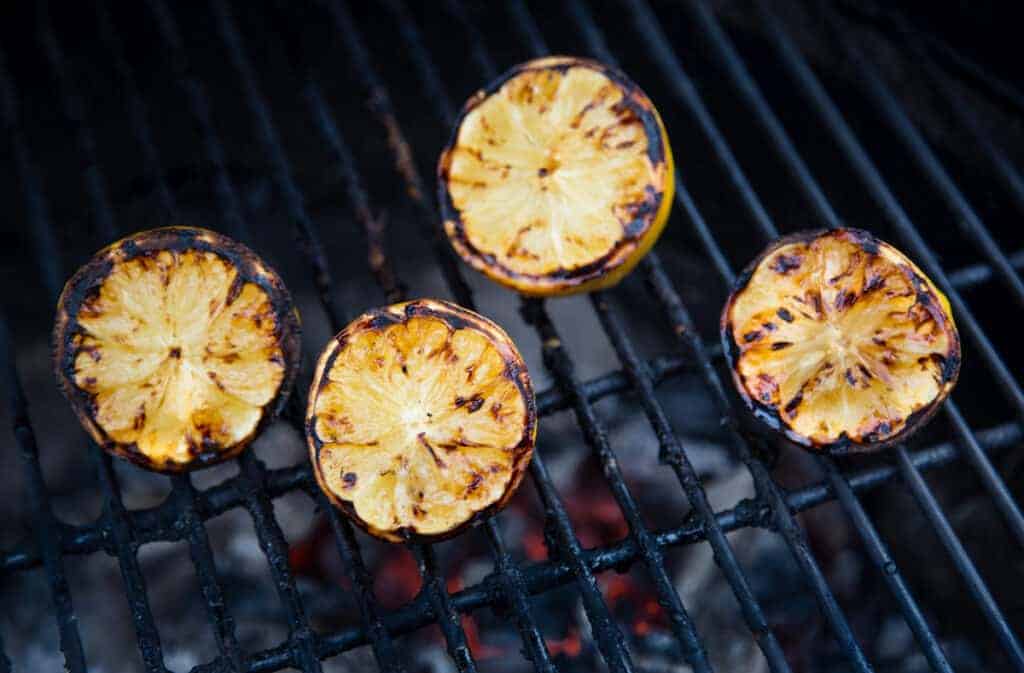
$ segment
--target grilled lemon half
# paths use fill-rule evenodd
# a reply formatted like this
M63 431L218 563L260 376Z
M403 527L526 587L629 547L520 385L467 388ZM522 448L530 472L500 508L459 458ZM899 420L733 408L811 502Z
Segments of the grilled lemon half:
M297 370L300 344L298 319L282 280L248 248L218 233L198 228L172 227L139 232L100 251L68 281L59 300L54 334L56 374L61 387L86 430L106 450L152 470L177 472L221 461L237 455L283 406Z
M757 417L803 446L835 453L875 450L904 439L931 416L956 383L961 359L960 342L947 299L914 263L895 248L856 228L801 233L778 240L757 258L741 277L722 314L722 340L739 394Z
M532 456L537 426L535 400L530 379L519 353L506 333L490 320L458 306L443 301L417 300L370 311L356 319L330 342L321 355L309 395L306 431L316 478L329 499L369 533L386 540L437 539L449 537L504 505L514 493Z
M596 290L617 284L653 246L667 222L674 191L673 159L663 123L649 98L621 72L597 62L571 57L548 57L518 65L469 100L439 161L439 194L446 233L461 258L493 280L530 296L555 296Z

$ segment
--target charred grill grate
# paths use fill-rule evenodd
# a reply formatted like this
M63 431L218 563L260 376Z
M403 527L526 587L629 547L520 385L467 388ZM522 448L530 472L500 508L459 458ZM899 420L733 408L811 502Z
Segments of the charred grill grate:
M405 670L393 638L436 622L458 671L477 670L460 615L485 607L501 607L521 633L524 653L538 671L557 670L531 609L529 596L568 583L578 590L598 649L610 671L635 671L631 655L594 575L636 564L648 575L686 661L695 670L711 670L704 645L665 568L664 553L671 547L707 541L741 608L742 616L773 672L791 669L726 535L742 527L764 526L783 538L852 670L872 670L797 520L797 513L834 499L846 513L934 671L952 671L945 652L857 494L900 479L939 538L1014 669L1024 670L1022 645L924 479L922 471L962 459L975 472L1018 543L1024 544L1024 517L988 454L1021 441L1024 391L961 294L969 288L996 281L1018 307L1024 303L1023 254L1007 255L874 69L837 30L839 48L856 67L867 99L893 132L938 199L954 214L963 239L977 246L984 263L947 273L782 25L763 7L759 19L791 84L906 249L949 296L974 361L988 370L1016 417L1001 424L975 431L952 399L943 407L953 440L913 451L897 446L893 461L845 471L831 458L818 459L825 481L791 492L781 488L740 430L715 361L720 352L701 341L690 314L655 252L639 268L681 355L643 359L625 319L602 292L589 298L622 370L583 382L543 302L523 300L522 315L536 330L554 386L538 396L541 415L571 409L630 530L628 538L611 546L584 550L539 450L530 471L543 504L552 560L522 566L512 558L493 519L482 527L493 554L494 571L480 583L450 593L431 546L412 547L424 586L416 600L387 613L377 604L357 536L320 494L306 463L269 470L249 451L240 460L240 474L207 489L197 489L189 476L172 477L172 494L158 507L135 511L125 508L110 458L89 443L103 498L102 516L91 525L69 526L54 515L40 465L39 452L5 319L0 335L15 434L35 524L33 543L2 552L0 566L8 574L43 567L68 671L88 669L64 567L73 558L102 551L117 559L146 671L165 671L165 662L137 554L139 546L158 541L187 541L220 655L197 671L318 671L326 658L368 643L382 671ZM282 195L331 332L338 332L353 312L341 304L324 246L227 0L212 0L212 20L241 87L259 148L268 157L274 184ZM425 238L430 242L452 298L475 309L474 293L442 237L432 196L433 176L422 175L395 110L389 83L379 73L358 25L342 0L330 0L314 10L332 27L379 123ZM218 577L204 521L239 506L249 512L288 622L289 636L278 647L243 653ZM304 491L324 510L362 618L361 625L324 633L313 631L288 561L288 545L274 514L272 499L293 491ZM693 368L703 377L725 421L729 442L754 479L756 499L715 512L654 388L666 379ZM629 392L635 394L659 442L661 462L673 472L693 509L691 521L666 531L647 528L593 405L600 399ZM316 137L329 151L355 217L365 232L375 282L390 301L405 296L399 269L385 253L381 224L374 214L359 163L310 62L293 17L279 7L275 16ZM646 0L625 0L640 49L670 94L660 105L685 109L729 177L729 186L765 243L780 233ZM699 3L686 3L686 17L705 35L715 61L820 226L837 226L839 215L711 10ZM186 109L197 127L225 232L252 242L225 146L213 122L201 68L190 60L172 9L162 0L147 2ZM18 92L0 52L0 111L20 183L41 280L53 300L65 275L44 186L23 127ZM97 245L128 232L117 227L98 146L82 95L48 16L41 11L37 24L43 56L52 70L63 110L76 136ZM126 105L127 119L155 199L170 219L180 210L148 120L149 111L112 13L101 1L97 11L98 37L110 58ZM457 108L411 12L398 0L388 3L431 115L450 126ZM683 181L677 179L674 222L695 232L714 272L730 284L736 273L729 256ZM461 5L451 1L445 9L468 41L472 61L484 81L499 73L487 41ZM604 31L582 0L566 0L565 14L591 55L614 64ZM544 35L523 1L512 1L507 9L513 32L531 57L549 52ZM980 146L1019 209L1024 210L1024 183L1011 163L987 140ZM940 92L951 95L921 42L921 59ZM957 109L961 122L981 134L969 111ZM12 670L0 641L0 671ZM301 429L301 417L293 411L286 420Z

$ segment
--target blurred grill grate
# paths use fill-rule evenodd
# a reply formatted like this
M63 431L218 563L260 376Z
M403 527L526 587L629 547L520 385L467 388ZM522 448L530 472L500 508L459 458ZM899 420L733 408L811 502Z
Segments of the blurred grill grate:
M493 519L483 526L494 560L494 572L480 583L450 594L431 546L411 545L424 584L419 597L386 614L374 598L372 578L351 525L327 504L305 463L269 470L250 451L240 458L240 474L206 490L197 490L189 476L171 477L172 494L156 508L127 510L109 457L87 440L103 493L103 515L91 525L71 526L59 521L51 508L6 319L0 314L0 342L14 427L35 523L33 544L0 554L0 569L9 574L40 566L45 569L67 670L88 669L64 569L70 558L102 551L117 558L146 671L167 670L137 555L140 544L187 540L220 656L198 671L319 671L321 660L368 643L382 671L405 670L394 637L437 623L458 671L477 670L460 616L483 607L504 607L522 636L525 654L538 671L557 670L531 610L529 596L573 582L583 603L598 648L610 671L637 669L594 575L608 569L643 564L688 663L693 670L710 671L704 645L665 568L664 553L671 547L707 540L771 671L791 670L725 533L755 525L782 535L852 669L873 671L821 570L795 514L835 498L848 516L934 671L952 671L951 664L857 494L901 478L985 615L1014 668L1024 670L1022 645L920 473L963 458L976 473L1018 542L1024 545L1024 516L988 457L991 452L1021 442L1024 393L960 292L994 279L1019 303L1024 303L1023 252L1006 255L876 72L840 36L839 45L855 64L870 99L955 216L964 238L977 246L986 263L946 272L811 69L769 9L758 13L786 72L905 245L950 298L963 330L1019 419L975 432L951 399L944 409L956 440L912 452L897 446L895 462L844 473L832 458L818 458L827 480L789 493L780 487L740 432L714 361L721 350L704 344L656 252L639 267L682 355L644 360L626 324L602 292L590 297L593 308L623 368L617 372L583 382L542 301L522 300L522 315L536 330L555 386L538 396L541 415L570 408L629 527L630 537L611 546L584 550L539 451L530 472L543 503L553 559L521 566L513 560ZM217 574L204 521L239 506L249 513L289 624L288 640L262 652L242 652ZM211 0L215 25L240 82L261 149L265 152L331 331L338 331L354 313L341 303L325 250L227 1ZM274 515L273 498L303 490L324 510L360 612L362 623L325 634L312 630L289 563L287 542ZM695 368L710 387L737 455L752 474L757 498L716 513L654 387L670 377ZM695 519L676 529L648 530L593 406L597 400L630 391L636 394L660 445L659 460L672 470L695 511ZM324 15L332 24L376 116L450 292L459 303L476 309L472 291L442 234L431 196L397 116L387 84L377 72L359 28L343 0L326 0ZM405 297L400 269L387 257L360 167L303 49L303 41L286 7L272 9L316 132L328 149L369 247L374 280L390 301ZM693 117L764 242L777 238L779 232L646 0L624 0L647 54L677 103ZM707 38L712 53L822 227L842 222L709 7L687 1L685 12ZM200 135L224 229L244 241L253 242L216 128L199 65L191 65L171 8L162 0L147 0L171 67ZM42 182L20 122L20 98L0 52L0 110L21 184L42 283L55 299L65 274ZM68 121L73 126L99 247L120 233L83 101L44 8L36 27ZM180 212L148 120L151 115L111 13L102 1L97 6L98 34L114 65L148 180L169 220ZM457 109L412 15L400 0L387 2L434 116L449 127ZM676 216L692 228L721 279L730 284L735 273L711 226L677 175ZM567 0L567 14L594 57L615 63L601 28L582 0ZM457 0L445 7L470 41L472 59L484 80L498 74L486 41ZM532 55L548 53L544 37L523 0L513 0L507 8L512 25ZM986 139L981 146L1021 208L1021 177L999 149ZM985 139L969 110L957 108L958 120ZM298 404L285 419L302 431ZM12 670L0 640L0 671ZM936 81L941 80L921 48L921 59Z

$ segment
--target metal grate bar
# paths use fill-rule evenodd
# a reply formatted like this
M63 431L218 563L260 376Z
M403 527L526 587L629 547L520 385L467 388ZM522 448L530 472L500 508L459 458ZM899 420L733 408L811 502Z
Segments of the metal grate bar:
M396 156L396 169L410 180L408 194L420 207L428 211L428 217L422 218L428 237L443 244L429 223L429 208L423 195L422 182L414 165L403 133L391 109L390 96L373 69L366 49L345 6L338 1L331 7L340 32L346 36L350 55L357 65L364 85L371 93L371 107L383 121L388 133L388 142ZM484 525L499 576L502 580L504 597L509 602L525 645L528 658L541 670L554 670L543 639L529 610L521 574L506 551L496 522L491 518ZM331 116L311 74L308 79L312 94L307 97L313 108L313 113L339 160L353 202L366 204L368 200L357 171L351 152ZM473 307L472 298L458 268L453 264L446 276L450 289L457 295L462 294L469 307ZM442 610L450 611L448 595L434 588L433 592ZM452 259L435 247L440 264L444 267L446 258ZM426 567L431 558L421 552L419 560ZM397 295L392 300L401 300L403 293L399 282ZM376 249L384 262L386 258L382 246ZM449 642L454 642L458 634L450 631ZM383 286L387 280L378 275L378 284ZM464 657L467 650L458 650L457 656ZM450 627L455 621L446 619L446 625ZM290 44L297 44L293 35Z
M316 230L305 211L304 198L294 181L289 164L273 124L267 103L259 89L256 78L230 14L225 0L210 0L221 35L228 48L231 61L241 77L248 105L256 120L261 141L271 158L275 179L284 192L291 216L299 230L301 246L314 267L314 282L320 293L321 301L333 330L340 331L346 321L342 317L347 314L334 299L328 263ZM453 610L434 609L451 653L460 671L476 671L461 623L453 620ZM435 563L426 558L420 544L411 544L414 554L429 560L419 565L426 589L433 605L445 607L449 599L443 580L438 577ZM304 630L299 633L303 650L310 649L308 659L319 671L319 660L312 653L314 637L307 637L308 626L303 624ZM282 546L284 563L277 571L293 587L295 582L287 568L287 548ZM296 591L295 607L303 623L306 620ZM268 522L271 531L280 531L270 511ZM248 453L243 459L243 464L256 460ZM261 490L257 495L267 498Z
M338 513L316 484L310 484L308 491L318 504L327 517L336 541L337 549L348 574L352 579L353 590L363 627L381 670L390 673L400 673L405 670L399 659L392 639L382 621L373 588L373 578L363 561L353 529Z
M243 217L237 194L226 167L223 147L214 129L205 89L196 76L189 62L176 22L164 0L147 0L147 4L155 20L167 58L179 86L185 94L190 112L194 118L200 133L205 155L212 167L214 190L220 209L220 215L225 225L230 231L239 232L241 238L248 241L248 225Z
M786 64L804 92L811 96L830 129L854 160L855 166L864 170L865 181L894 208L892 212L897 214L901 229L912 242L920 242L919 256L927 255L934 269L929 270L942 281L946 280L927 246L885 185L876 169L822 87L794 47L776 19L766 11L761 11L768 23L776 44ZM976 597L988 594L987 588L961 545L945 544L953 561ZM981 605L993 627L1014 659L1023 651L1012 632L1007 627L1005 620L994 603ZM907 480L931 524L945 541L941 523L948 523L933 497L922 498L913 480ZM968 450L980 448L964 422L954 430L965 430ZM945 406L955 418L964 421L951 400ZM1005 491L1005 485L996 477L997 494ZM908 461L907 466L918 481L922 477ZM966 306L957 306L961 315L967 310ZM1006 367L996 355L998 366ZM973 322L973 317L968 312L966 318ZM897 447L897 452L905 452L904 447Z
M610 670L618 672L633 671L633 666L621 632L614 620L597 584L593 570L586 560L581 546L574 534L570 520L550 477L540 453L536 452L531 463L531 471L545 510L545 518L555 546L555 558L569 562L571 576L575 579L591 629L596 637L598 647Z
M1024 519L1006 487L981 449L958 409L953 403L949 402L945 407L945 411L964 447L966 456L979 475L996 502L1018 540L1024 541ZM771 119L761 119L763 125L773 124L774 116L756 85L724 33L713 16L702 3L687 3L686 7L692 7L703 32L709 36L712 46L720 60L724 62L731 78L738 89L745 94L745 98L759 118L769 114ZM785 131L779 126L780 135L774 143L777 151L787 164L804 165ZM804 193L812 202L824 197L813 177L807 172L807 179L798 181ZM825 226L835 226L838 222L827 200L823 202L828 208L818 211Z
M554 541L560 554L572 560L577 576L577 582L586 612L592 628L598 635L598 647L606 661L613 670L632 671L632 665L620 631L615 624L592 575L582 559L580 546L572 531L571 524L556 490L550 480L539 453L535 453L531 471L545 506L545 515L548 522L553 524ZM413 49L414 55L426 60L417 66L419 73L430 80L428 89L445 92L435 67L427 51ZM395 2L393 8L397 10L399 21L404 24L401 32L419 42L417 30L406 8L399 2ZM454 108L446 92L438 101L438 116L449 126L453 120L447 117ZM479 59L480 63L493 72L493 66L486 57ZM461 8L453 4L452 9L459 12Z
M0 351L3 357L13 431L23 465L28 500L33 516L33 531L37 547L41 551L45 574L56 616L60 647L64 655L65 669L74 673L84 672L87 668L76 616L62 558L62 538L58 521L52 511L39 460L38 446L29 415L28 406L17 369L15 353L4 312L0 309ZM9 671L11 665L0 652L0 657ZM6 77L6 73L0 70L0 75Z
M610 308L603 294L591 294L592 303L627 375L633 388L640 396L642 405L659 442L661 461L667 463L674 471L690 502L707 528L707 535L716 559L732 588L748 626L773 671L788 671L789 667L781 647L768 625L762 610L732 549L720 527L697 474L655 394L653 377L645 362L639 357L621 321ZM542 34L524 2L518 0L510 4L511 15L535 57L545 56L549 51Z
M576 580L572 566L564 561L554 561L529 565L523 571L530 594L540 593ZM592 572L597 573L627 565L638 559L638 551L631 539L601 549L585 552L585 560ZM764 525L770 514L768 507L745 501L735 508L718 514L718 522L726 533L746 527ZM432 616L421 608L424 601L422 596L415 601L383 617L390 633L407 633L432 623ZM452 603L459 612L466 613L492 604L494 591L491 579L452 594ZM325 636L322 641L322 656L329 656L367 644L366 635L357 627L350 627ZM787 503L795 513L834 499L831 487L826 481L788 495ZM663 547L696 543L705 539L705 530L702 522L691 522L681 527L656 533L658 544ZM856 473L849 479L856 493L888 482L899 474L897 466L886 465ZM911 462L920 469L954 460L957 452L952 444L947 443L911 454ZM1014 424L1006 424L985 432L985 440L994 446L1007 447L1019 443L1022 437L1020 429ZM275 670L283 665L275 663L283 650L279 647L254 655L250 661L251 670Z
M10 660L6 655L6 649L5 649L2 636L0 636L0 673L10 673L12 669ZM6 327L2 327L1 329L6 329Z
M86 114L81 98L73 79L68 77L63 51L53 30L49 14L48 2L44 1L37 5L38 38L47 62L56 80L64 115L74 130L79 153L82 158L82 170L86 188L92 207L91 215L98 235L104 242L113 239L115 229L110 207L106 182L99 168L96 155L96 143L94 135L85 118Z
M137 546L131 526L131 521L122 503L120 493L109 457L90 440L86 439L91 458L95 464L103 498L103 513L100 524L103 534L112 538L116 545L116 553L135 627L140 652L147 670L159 673L164 670L160 639L149 607L144 578L137 557ZM53 240L52 223L41 185L33 173L22 175L29 204L29 221L41 240ZM37 258L37 264L43 271L43 280L55 304L60 286L49 287L51 273L57 280L63 277L59 257L49 259ZM24 163L19 162L19 169L31 169L33 162L27 148L24 147ZM3 73L10 102L16 101L13 83ZM37 255L46 252L42 246L36 246ZM48 45L43 46L56 46L55 42Z
M889 567L883 563L879 565L885 572L884 577L896 596L911 626L935 669L948 668L948 664L942 656L939 646L898 574L889 571ZM995 473L953 403L946 404L947 413L954 419L954 424L961 441L967 446L969 459L978 467L983 479L987 477L992 485L991 490L999 505L1008 500L1011 504L1011 509L1015 509L1005 486ZM872 550L872 556L877 565L886 553L884 547L876 547L877 535L870 527L870 522L860 515L859 504L856 509L849 511L865 541ZM719 30L706 30L719 45L719 53L732 50L720 28ZM730 71L733 77L745 75L745 69L737 58ZM754 97L761 96L756 88L744 84L741 88L753 93ZM848 493L845 498L840 492L840 501L855 504L855 499ZM838 472L833 465L824 465L828 474L838 476ZM713 18L705 11L707 23L715 23ZM832 224L826 220L826 225ZM792 147L788 142L784 144Z
M364 627L370 636L375 656L382 670L391 671L405 670L398 659L394 644L381 622L373 590L372 577L364 565L352 527L339 516L334 507L318 487L310 488L310 494L327 517L334 533L338 550L348 573L353 579L353 586ZM304 96L310 106L315 123L327 141L348 187L349 196L367 233L368 242L374 241L374 235L368 233L377 225L371 213L367 196L355 166L352 154L324 101L318 84L307 74ZM402 293L401 283L390 268L381 250L381 262L375 277L388 296L388 301L397 301ZM287 25L282 17L282 26Z
M152 185L157 193L158 201L165 215L169 216L175 209L173 196L163 169L159 151L154 143L150 126L148 122L148 106L139 91L132 68L125 58L123 44L117 31L105 0L96 2L98 33L101 42L110 56L117 74L119 86L124 93L126 99L130 126L140 148L144 166L143 171L148 183Z
M321 669L320 660L317 654L318 640L309 623L302 600L289 566L287 543L279 525L274 517L273 505L263 485L265 474L265 466L249 451L245 451L239 459L243 479L242 488L246 490L245 505L252 519L260 547L267 560L279 599L286 613L289 635L286 645L291 655L291 663L305 672L318 673Z
M933 670L945 673L952 673L953 669L945 655L937 638L931 629L917 602L899 571L887 548L854 492L845 475L839 469L833 460L821 459L818 464L822 467L835 494L844 509L851 518L875 566L881 569L883 576L900 609Z
M633 389L639 394L641 403L658 439L660 448L659 459L671 467L706 530L707 538L712 547L715 559L733 590L748 626L765 657L771 671L790 671L781 647L770 628L748 580L720 526L697 474L655 394L650 372L638 355L619 317L612 311L603 295L592 295L591 299L620 361L629 374Z
M606 479L654 584L659 603L669 616L673 632L682 649L683 655L693 669L703 671L711 670L703 644L667 572L662 554L644 523L639 508L626 483L618 464L618 460L609 443L606 432L592 407L583 394L571 358L541 301L533 300L523 307L527 319L537 328L543 344L543 357L546 367L573 402L573 409L579 426L587 443L600 462Z
M443 579L438 570L436 558L431 545L409 544L410 548L415 556L420 573L424 579L424 591L428 598L431 607L444 636L449 654L459 671L476 672L476 663L467 643L466 635L461 623L461 619L453 605Z
M558 494L547 472L539 453L535 453L531 467L531 471L545 507L545 516L552 529L553 536L552 541L556 543L560 555L569 558L572 562L584 607L593 631L598 634L597 643L602 655L614 671L632 671L632 665L620 631L615 624L593 576L582 557L582 550L572 530L570 521ZM406 8L399 2L394 2L399 20L407 24L400 33L418 38L418 32ZM423 76L430 78L438 77L437 70L426 50L413 50L414 55L428 60L417 66L417 71ZM453 120L445 117L454 107L446 93L437 107L438 116L449 126ZM444 91L443 86L438 79L430 84L429 88ZM485 59L484 64L490 65Z
M39 18L41 37L48 62L57 79L67 119L75 126L79 141L80 152L83 156L86 184L96 221L98 238L104 243L114 239L116 229L107 194L106 182L96 158L94 138L73 79L68 75L63 54L48 15L44 9ZM224 608L223 590L217 581L215 567L207 535L201 519L195 511L196 493L188 476L180 475L172 478L173 498L182 510L181 525L188 533L191 554L196 566L208 618L215 632L219 651L231 661L233 670L241 669L241 655L234 632L234 621ZM99 6L101 31L106 31L108 44L117 47L111 40L116 38L104 6ZM142 135L149 136L144 117L140 118ZM122 59L121 76L130 75ZM164 196L172 200L167 204L173 210L173 198L169 191ZM127 517L127 511L120 516Z
M688 0L682 4L707 38L713 51L728 73L736 89L750 108L754 111L757 122L765 131L775 151L815 212L817 217L828 226L835 227L841 225L841 220L808 167L799 154L781 123L768 104L756 82L750 75L738 54L712 12L703 2ZM653 29L649 49L653 60L668 74L674 73L673 65L677 60L669 43L649 8L643 0L628 0L629 7L635 13L637 29Z
M0 308L0 346L4 352L12 426L25 472L26 489L35 524L33 530L37 550L40 554L56 615L60 645L67 669L75 672L87 670L72 599L65 574L62 553L63 542L59 524L52 511L39 461L38 448L28 412L28 404L23 392L17 370L16 357L4 313ZM0 118L9 136L18 173L28 200L29 216L35 222L48 216L39 194L41 189L37 173L20 125L18 98L7 69L5 55L0 48ZM52 232L46 227L33 227L37 247L42 255L53 247ZM57 285L52 283L57 277L56 269L43 267L42 272L47 288L55 293Z
M556 560L527 565L522 571L529 594L536 594L575 580L571 567L563 561ZM594 574L631 564L639 555L631 539L619 543L585 553L586 562ZM733 508L718 513L715 517L725 533L747 527L764 525L770 513L766 506L743 500ZM423 596L382 618L389 632L396 634L411 632L431 623L433 616L422 609ZM486 579L452 595L452 603L463 614L493 604L493 579ZM828 482L820 482L787 494L787 506L794 512L805 511L835 498ZM351 627L321 638L320 655L326 657L370 643L361 627ZM706 530L702 522L691 522L682 526L655 533L657 542L662 548L697 543L705 540ZM957 459L956 446L947 442L911 453L910 460L920 471L947 464ZM891 482L899 473L898 467L883 465L853 473L849 477L851 487L858 493ZM1006 423L980 432L980 439L989 450L994 451L1017 445L1024 436L1016 423ZM282 645L253 655L248 659L250 671L276 670L289 664L290 656ZM273 486L273 471L268 471L268 491L272 497L296 488L317 489L309 479L284 486ZM205 492L225 493L235 486L236 477ZM177 533L169 523L167 529L154 539L175 540ZM288 468L280 472L295 472L297 468ZM216 508L231 508L218 502ZM197 670L218 670L213 666ZM99 545L94 545L89 551L95 551Z
M204 599L207 616L214 630L217 647L221 657L227 659L227 671L240 671L244 669L243 656L236 637L234 620L227 608L224 592L217 577L217 571L208 537L201 515L196 511L198 499L196 490L189 475L179 475L171 478L174 497L182 511L181 520L181 527L187 531L191 555Z
M340 41L344 46L358 78L369 97L370 109L385 127L388 145L395 157L395 167L406 183L407 193L417 211L417 221L422 235L431 242L446 282L457 302L471 309L474 305L471 289L462 274L457 261L440 228L435 225L435 214L431 199L426 195L434 193L426 187L416 167L406 138L398 122L389 91L372 65L369 52L351 17L347 4L339 0L329 0L328 9L338 32L346 38ZM403 35L408 35L410 23L403 21L399 24ZM434 99L448 103L447 99L440 93ZM412 38L418 38L418 34L413 30Z
M1014 667L1019 671L1024 670L1024 650L1012 628L995 602L984 581L978 573L937 501L925 483L920 473L909 459L906 449L900 445L896 450L902 475L954 562L979 606L994 629L999 640L1007 652Z
M946 294L957 314L960 327L969 334L984 361L1019 417L1024 418L1024 392L957 290L951 286L938 260L885 183L881 175L833 102L775 17L762 10L773 41L783 63L803 95L810 100L816 112L834 137L856 173L868 188L871 195L901 236L910 247L926 272Z
M705 379L714 388L720 407L728 418L730 437L738 453L751 472L759 497L767 498L778 530L783 536L816 597L823 613L845 654L856 668L867 671L871 668L809 547L803 531L786 507L784 496L764 465L752 455L746 440L740 434L727 394L699 338L681 300L664 271L656 254L652 252L643 261L654 294L662 304L677 337L692 349L701 365ZM591 50L606 62L616 63L589 11L577 0L570 0L570 9ZM698 95L676 59L674 69L673 88L696 116L701 119L706 112ZM749 186L738 165L732 162L739 179L734 178L734 184L741 193L750 190L745 198L760 206L759 199ZM758 225L769 239L778 235L775 226L762 207L751 209L752 213L762 213L765 219ZM734 272L726 265L722 279L731 285ZM710 132L724 143L713 121L708 118ZM709 252L719 247L711 235ZM660 32L660 27L654 24L646 27ZM692 214L703 220L694 205Z
M731 78L759 118L763 127L776 129L771 135L775 146L810 202L820 204L815 209L826 226L835 226L838 222L835 212L811 175L783 129L714 17L702 3L687 3L687 7L692 8L703 33L709 36L717 56L724 61ZM891 564L888 552L833 460L821 459L820 464L827 474L842 505L852 519L874 563L880 570L934 670L949 670L950 666L929 626L901 576ZM639 8L638 19L648 25L646 8ZM655 40L667 47L662 34L658 32Z
M951 285L959 289L968 288L989 281L993 276L992 269L984 264L972 264L950 272L948 278ZM1016 271L1024 270L1024 250L1019 250L1009 256L1010 263ZM1017 207L1024 213L1024 200ZM1024 199L1024 192L1019 196Z
M372 214L367 194L350 149L324 100L320 85L307 73L303 90L303 96L307 102L316 126L324 138L346 186L346 191L357 220L365 233L367 241L368 263L376 281L390 304L401 301L405 293L402 282L397 276L385 251L384 223ZM295 44L293 39L288 41L289 46Z
M439 117L449 126L453 122L457 113L457 108L448 94L432 57L426 48L415 24L415 20L402 0L385 0L388 9L396 17L401 37L408 47L414 68L427 96L437 108ZM437 215L431 212L427 218L432 221Z
M1000 279L1020 304L1024 305L1024 284L997 243L992 237L986 225L957 186L931 148L911 121L891 91L880 77L875 68L841 31L836 28L833 13L826 10L824 14L832 36L840 47L842 52L855 66L860 82L888 125L895 131L897 136L936 192L955 216L954 220L965 237L974 243Z
M523 652L527 659L532 663L535 670L553 673L557 670L552 662L543 637L531 613L528 599L529 591L522 571L509 554L503 542L496 520L490 519L486 525L485 530L492 553L496 560L495 568L505 599L512 611L513 617L526 647Z

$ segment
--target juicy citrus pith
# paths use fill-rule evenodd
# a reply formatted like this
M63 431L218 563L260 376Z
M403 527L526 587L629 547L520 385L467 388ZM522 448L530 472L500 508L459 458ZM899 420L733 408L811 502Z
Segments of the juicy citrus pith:
M904 438L930 416L956 383L960 361L960 341L946 298L902 252L861 230L839 229L822 232L806 232L782 239L767 249L741 278L722 314L723 342L739 392L757 416L801 444L835 453L876 449Z
M492 279L526 294L547 296L589 291L617 284L635 265L657 240L668 218L674 186L672 157L664 127L650 99L619 71L593 61L567 57L551 57L519 64L469 101L439 162L439 188L446 233L462 259Z
M503 330L488 319L453 304L430 300L420 300L373 310L356 319L330 342L321 355L311 389L307 417L307 436L318 483L331 500L370 533L388 540L447 537L505 504L515 490L532 456L536 430L536 409L531 383L518 351Z
M174 227L137 233L102 250L67 282L59 302L55 334L57 379L86 429L102 447L153 470L179 471L236 456L255 435L260 424L279 410L293 381L299 354L299 326L288 295L278 276L244 246L221 235L202 229Z

